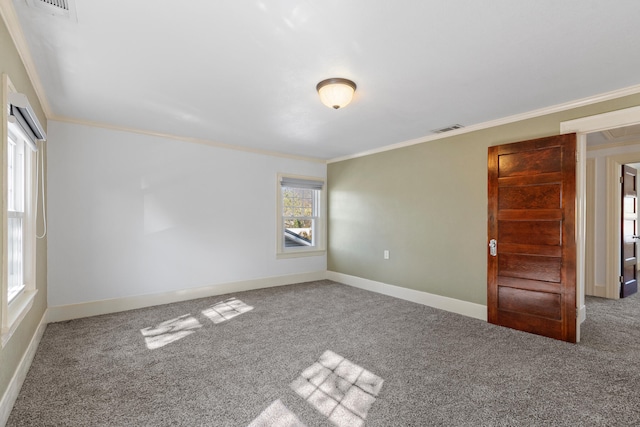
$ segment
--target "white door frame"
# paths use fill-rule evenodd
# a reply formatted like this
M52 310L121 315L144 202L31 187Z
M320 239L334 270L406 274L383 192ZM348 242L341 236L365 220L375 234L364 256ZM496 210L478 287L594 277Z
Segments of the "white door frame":
M577 152L576 185L576 211L577 215L576 222L577 255L576 270L576 297L578 313L577 326L577 337L579 341L580 324L586 317L584 302L585 290L585 269L586 223L585 219L586 209L586 144L587 134L614 128L640 124L640 106L573 120L560 123L560 134L577 133ZM619 263L619 238L617 230L612 237L607 239L607 289L610 285L610 280L614 278L617 285L620 268ZM608 200L608 214L611 207L611 215L620 215L620 207L618 202L620 195L612 202L614 194L610 194ZM607 159L607 181L611 177L613 172L617 172L619 165L614 157ZM613 222L607 219L607 228ZM614 261L615 267L609 264ZM612 234L609 229L608 236ZM616 271L615 276L611 271ZM614 243L618 240L618 246Z

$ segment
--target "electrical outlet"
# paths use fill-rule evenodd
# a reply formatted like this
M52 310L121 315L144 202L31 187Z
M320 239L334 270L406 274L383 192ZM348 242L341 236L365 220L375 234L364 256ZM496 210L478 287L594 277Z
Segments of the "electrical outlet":
M389 251L390 250L384 250L384 251L383 255L384 259L389 259L390 256Z

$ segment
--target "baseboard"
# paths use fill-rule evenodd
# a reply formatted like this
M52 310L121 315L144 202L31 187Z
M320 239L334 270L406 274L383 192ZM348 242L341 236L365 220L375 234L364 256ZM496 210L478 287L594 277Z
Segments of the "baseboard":
M579 323L583 323L586 319L586 307L583 303L578 309L578 313Z
M589 295L603 298L607 298L607 289L606 285L596 283L593 287L593 293Z
M6 390L0 401L0 426L5 426L7 422L11 412L30 367L47 325L47 311L45 311L27 348L13 376L10 381Z
M460 300L411 289L396 286L358 277L335 272L331 271L327 271L326 278L343 284L417 303L482 320L487 321L487 306Z
M111 299L75 304L49 307L47 320L49 323L118 312L154 306L231 293L300 283L326 279L326 272L323 270L314 272L271 277L251 280L226 283L203 287L161 293Z

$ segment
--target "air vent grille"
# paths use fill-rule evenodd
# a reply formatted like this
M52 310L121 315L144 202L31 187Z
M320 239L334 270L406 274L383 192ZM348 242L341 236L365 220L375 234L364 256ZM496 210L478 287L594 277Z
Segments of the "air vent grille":
M69 5L67 0L38 0L42 3L67 11L69 11Z
M28 5L39 12L54 16L68 19L77 23L77 17L76 13L75 0L26 0Z
M459 124L455 124L450 126L434 130L431 132L438 133L442 133L451 131L463 128L464 126Z

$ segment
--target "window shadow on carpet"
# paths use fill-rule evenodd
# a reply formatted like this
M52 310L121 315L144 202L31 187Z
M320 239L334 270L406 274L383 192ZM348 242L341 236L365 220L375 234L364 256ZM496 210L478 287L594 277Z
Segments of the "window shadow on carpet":
M144 338L147 348L151 350L157 349L186 337L194 333L203 326L197 319L190 314L186 314L176 318L164 321L153 327L142 328L140 331ZM254 308L235 298L231 298L217 303L202 311L202 314L215 324L221 323L231 319L239 315L250 311Z
M145 338L146 347L151 350L160 348L168 344L179 340L191 334L197 332L195 331L203 326L197 319L189 314L185 314L176 318L165 321L155 326L142 329L140 331Z
M303 371L290 385L291 389L333 424L338 427L356 427L363 426L368 413L376 399L383 385L383 379L367 370L332 351L326 350L317 361ZM248 427L269 426L283 426L298 427L304 425L280 400L276 400L251 423Z
M207 317L216 324L229 320L243 313L253 310L253 307L246 304L240 300L234 298L230 298L226 300L216 304L201 312Z

